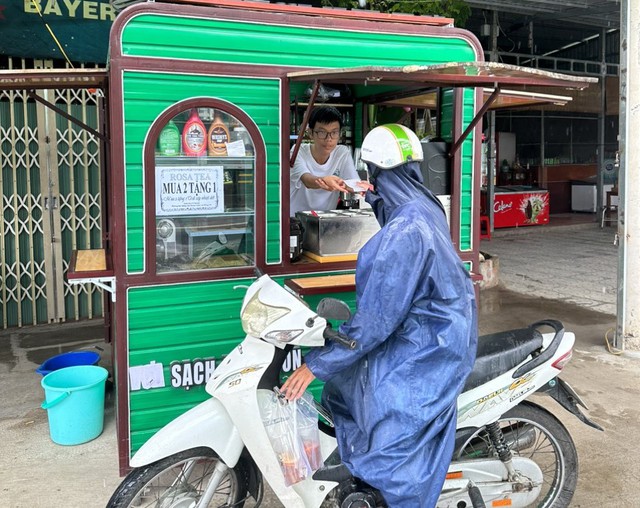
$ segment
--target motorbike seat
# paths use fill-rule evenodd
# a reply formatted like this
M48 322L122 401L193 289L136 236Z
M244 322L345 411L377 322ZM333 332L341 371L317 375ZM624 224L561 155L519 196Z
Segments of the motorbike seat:
M528 327L481 336L478 339L476 359L473 369L466 381L463 391L467 391L483 384L514 368L522 362L530 355L541 348L543 344L542 334L536 329Z

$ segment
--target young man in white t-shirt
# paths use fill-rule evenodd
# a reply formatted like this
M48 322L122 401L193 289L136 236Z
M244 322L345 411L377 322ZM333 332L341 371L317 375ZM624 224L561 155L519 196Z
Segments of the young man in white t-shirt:
M290 174L290 216L295 216L296 211L313 210L331 210L336 208L340 191L353 192L353 190L345 184L345 180L360 180L356 171L353 159L349 147L338 144L343 123L341 114L336 108L323 106L313 110L309 119L309 132L313 143L301 145L295 162Z

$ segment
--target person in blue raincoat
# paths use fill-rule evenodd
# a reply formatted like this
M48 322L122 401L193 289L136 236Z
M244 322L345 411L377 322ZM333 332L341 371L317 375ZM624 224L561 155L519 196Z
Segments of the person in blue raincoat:
M326 382L323 399L333 413L341 458L352 474L379 490L389 507L434 507L437 501L453 454L456 420L456 400L474 363L477 339L477 320L475 296L469 274L461 262L452 244L444 210L437 198L424 186L419 164L423 157L421 145L416 135L404 126L392 124L374 128L363 141L361 157L368 165L374 190L367 193L366 199L371 205L382 228L359 252L356 269L356 312L339 330L358 343L353 351L332 342L307 354L303 365L293 373L282 387L288 399L298 398L315 377Z

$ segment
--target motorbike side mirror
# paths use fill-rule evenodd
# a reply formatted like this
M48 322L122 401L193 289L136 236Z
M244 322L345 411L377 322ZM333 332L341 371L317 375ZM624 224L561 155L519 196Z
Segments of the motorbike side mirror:
M351 317L351 312L347 304L340 300L332 298L324 298L319 303L316 311L319 316L326 319L345 321Z

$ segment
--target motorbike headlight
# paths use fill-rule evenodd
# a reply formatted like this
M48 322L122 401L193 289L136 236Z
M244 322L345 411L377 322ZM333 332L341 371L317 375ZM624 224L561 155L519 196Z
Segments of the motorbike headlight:
M244 332L255 337L260 337L262 332L266 328L278 319L290 313L290 309L286 308L267 305L259 300L259 293L256 293L247 304L241 316L241 320Z

